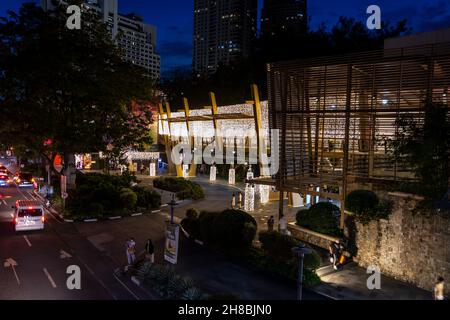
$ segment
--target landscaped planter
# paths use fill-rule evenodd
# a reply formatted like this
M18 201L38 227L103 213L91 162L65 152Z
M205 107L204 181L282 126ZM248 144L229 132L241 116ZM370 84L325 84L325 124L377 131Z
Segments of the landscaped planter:
M289 223L287 227L290 232L291 232L292 236L301 241L324 249L328 250L330 243L340 239L337 237L331 236L319 233L299 226L294 223Z

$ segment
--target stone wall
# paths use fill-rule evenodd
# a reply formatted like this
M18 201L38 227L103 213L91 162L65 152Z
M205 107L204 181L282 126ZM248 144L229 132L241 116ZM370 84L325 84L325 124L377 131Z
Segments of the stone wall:
M435 215L428 217L418 214L414 215L412 212L420 198L400 193L389 193L388 197L394 201L393 211L388 220L381 220L364 226L356 222L356 235L357 255L355 259L359 265L366 268L370 265L377 265L384 274L415 285L431 292L438 276L442 276L446 281L446 289L448 294L450 285L450 217Z
M324 249L328 250L331 242L338 240L338 238L326 235L306 229L302 227L298 226L294 223L289 223L287 227L290 232L291 232L292 236L301 241Z

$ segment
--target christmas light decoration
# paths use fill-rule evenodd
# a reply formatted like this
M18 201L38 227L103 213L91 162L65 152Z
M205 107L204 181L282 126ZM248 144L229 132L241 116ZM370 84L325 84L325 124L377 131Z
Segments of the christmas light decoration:
M154 163L150 163L149 173L151 177L155 177L156 175L156 164Z
M211 165L210 172L210 181L216 181L217 169L214 165L212 167Z
M234 185L235 183L235 169L231 168L230 170L229 168L229 177L228 181L230 185Z

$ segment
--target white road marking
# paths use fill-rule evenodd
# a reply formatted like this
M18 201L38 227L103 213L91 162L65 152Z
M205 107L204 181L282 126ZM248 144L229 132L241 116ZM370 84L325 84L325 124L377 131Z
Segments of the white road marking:
M3 198L2 201L5 206L7 206L7 204L5 200Z
M114 276L119 283L137 300L140 300L140 298L127 286L117 277L115 273L113 273Z
M23 235L23 237L27 243L29 247L32 247L32 245L27 236L25 235Z
M15 269L18 265L18 263L16 261L11 258L10 258L6 260L4 264L4 267L7 268L11 267L13 271L17 282L20 287L20 280Z
M46 268L43 268L43 270L49 281L53 288L57 288L57 286L50 274Z
M60 258L63 259L68 259L73 257L70 254L63 250L60 250Z

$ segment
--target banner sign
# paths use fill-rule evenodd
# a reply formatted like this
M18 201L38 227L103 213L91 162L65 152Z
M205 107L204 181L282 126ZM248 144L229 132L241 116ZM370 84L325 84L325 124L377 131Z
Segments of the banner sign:
M179 240L179 235L180 227L177 225L168 223L166 231L166 235L165 252L164 256L166 261L170 263L175 264L177 263L178 254Z

